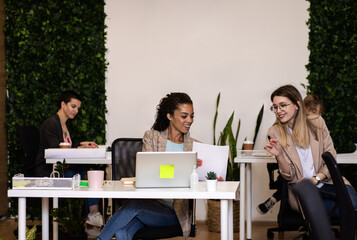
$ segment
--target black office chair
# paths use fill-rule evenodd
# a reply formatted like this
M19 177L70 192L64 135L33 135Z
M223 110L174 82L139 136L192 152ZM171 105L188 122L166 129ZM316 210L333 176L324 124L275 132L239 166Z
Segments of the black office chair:
M354 208L341 174L338 167L335 159L330 152L324 152L322 156L329 170L335 188L336 194L336 198L339 210L340 232L340 239L347 240L351 239L355 239L356 234L357 234L356 230L357 224L357 212Z
M305 218L308 222L310 227L309 232L313 234L314 238L312 239L321 240L335 240L331 229L329 220L320 195L317 189L310 180L303 180L293 187L293 189L298 196Z
M136 157L136 153L142 151L142 138L119 138L112 142L112 180L119 180L124 177L135 177ZM142 239L146 240L157 239L161 239L182 236L182 231L181 226L179 224L175 225L162 227L145 227L141 229L135 234L133 239ZM113 212L117 211L124 202L117 199L113 199ZM191 230L190 237L194 237L196 233L195 217L193 217L191 226ZM194 214L195 206L195 200L190 200L190 209Z
M302 215L298 212L292 210L288 201L288 184L286 180L281 177L276 180L281 182L276 182L274 177L274 173L278 168L278 164L273 163L267 166L268 168L270 183L269 182L270 189L275 189L280 188L281 194L281 200L280 205L279 212L277 217L278 227L270 228L267 229L267 237L270 239L274 238L274 232L282 233L286 231L304 231L304 232L294 239L304 238L306 237L305 230L305 222Z
M30 176L35 176L35 163L37 155L39 148L39 142L40 134L38 129L34 126L17 126L16 128L17 132L23 152L24 152L24 173L25 177Z

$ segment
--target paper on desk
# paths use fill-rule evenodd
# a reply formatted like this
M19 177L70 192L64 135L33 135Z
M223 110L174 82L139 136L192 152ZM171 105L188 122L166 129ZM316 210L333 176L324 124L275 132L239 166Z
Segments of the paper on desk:
M73 148L69 149L57 148L52 148L50 149L45 149L45 158L48 159L53 159L74 158L105 158L106 156L106 149L104 148Z
M195 142L193 142L193 151L197 153L197 158L202 160L202 166L197 168L197 172L199 176L199 180L206 180L205 176L206 176L207 172L212 171L216 172L217 176L221 176L225 181L226 176L229 150L229 146L219 146L206 144Z

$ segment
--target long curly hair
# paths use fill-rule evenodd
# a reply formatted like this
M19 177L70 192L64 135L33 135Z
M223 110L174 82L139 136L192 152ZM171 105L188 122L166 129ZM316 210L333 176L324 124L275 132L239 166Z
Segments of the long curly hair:
M170 122L168 118L167 117L167 112L171 115L173 115L175 110L177 110L180 104L189 104L193 105L193 103L191 99L186 93L174 92L169 94L168 94L163 98L160 101L156 108L157 110L156 115L156 119L152 127L152 129L159 131L163 131L167 129L169 126Z

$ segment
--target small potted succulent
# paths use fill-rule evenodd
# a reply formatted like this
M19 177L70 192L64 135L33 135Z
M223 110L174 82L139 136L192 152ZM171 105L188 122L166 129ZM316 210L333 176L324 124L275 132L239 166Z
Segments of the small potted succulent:
M216 191L217 180L217 176L215 172L211 171L209 171L205 177L206 177L207 181L206 180L207 184L207 190L210 191Z

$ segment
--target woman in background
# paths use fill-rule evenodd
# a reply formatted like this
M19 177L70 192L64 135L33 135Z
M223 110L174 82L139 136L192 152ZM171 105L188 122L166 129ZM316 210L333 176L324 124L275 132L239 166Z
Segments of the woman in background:
M160 200L128 200L124 205L107 223L98 238L101 240L109 240L115 235L117 239L123 240L128 239L132 239L136 232L145 226L166 226L180 224L182 229L184 239L188 238L191 229L190 220L191 218L189 210L188 200L178 199L180 200L165 199ZM151 130L146 131L143 138L143 151L192 151L193 140L189 135L189 131L194 120L194 113L192 101L188 95L184 93L171 93L162 98L157 108L156 119ZM201 165L199 159L197 164Z
M49 177L52 170L52 164L46 164L44 156L45 149L52 148L58 148L61 142L68 142L72 148L98 148L98 145L92 141L85 141L78 143L73 143L71 137L69 129L67 125L67 121L74 118L78 113L79 109L81 106L81 98L75 91L66 91L61 94L59 102L59 109L56 114L53 115L46 119L42 125L40 131L40 137L39 150L36 161L35 175L39 177ZM98 207L99 199L88 199L87 202L89 210L87 223L92 226L99 227L103 226L103 217L98 211ZM83 178L87 170L89 170L89 166L83 165L77 166L71 165L65 169L64 176L67 177L71 177L80 172ZM90 235L96 237L100 231L93 228ZM97 234L93 233L97 231Z

